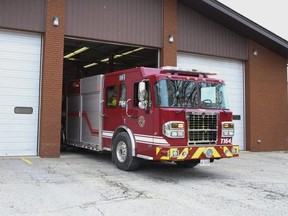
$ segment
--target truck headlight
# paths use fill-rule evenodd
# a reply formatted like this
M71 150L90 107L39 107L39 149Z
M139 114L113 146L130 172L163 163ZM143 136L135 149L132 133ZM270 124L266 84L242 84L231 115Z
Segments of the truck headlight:
M234 135L234 123L230 122L222 122L222 137L233 137Z
M184 122L178 121L170 121L163 124L163 135L164 135L170 138L183 138L185 137L184 126Z
M207 148L205 154L206 158L211 158L213 155L213 150L211 148Z
M238 154L238 149L234 147L233 147L231 151L233 155L234 153L234 155L237 154Z

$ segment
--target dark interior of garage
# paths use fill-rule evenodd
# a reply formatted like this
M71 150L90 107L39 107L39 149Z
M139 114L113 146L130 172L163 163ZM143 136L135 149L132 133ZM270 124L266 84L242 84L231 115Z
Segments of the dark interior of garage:
M75 39L73 38L65 38L64 53L64 58L63 79L64 83L70 80L76 79L99 74L142 66L149 67L158 67L158 50L150 48L139 47L128 45L108 43Z

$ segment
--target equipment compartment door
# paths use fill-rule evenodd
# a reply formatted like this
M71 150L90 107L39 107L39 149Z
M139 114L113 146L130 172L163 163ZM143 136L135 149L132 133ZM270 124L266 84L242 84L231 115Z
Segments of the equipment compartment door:
M82 109L81 116L81 142L87 146L97 150L102 150L102 120L101 111L102 113L101 104L102 99L103 79L103 75L98 75L96 76L89 77L81 79L81 111Z

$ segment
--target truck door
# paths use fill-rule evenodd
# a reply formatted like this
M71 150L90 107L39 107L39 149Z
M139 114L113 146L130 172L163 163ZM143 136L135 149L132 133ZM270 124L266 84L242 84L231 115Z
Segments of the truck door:
M118 76L105 76L104 87L104 95L102 103L103 111L102 115L103 117L103 147L107 149L111 149L112 139L113 134L116 128L117 129L121 124L121 110L119 106L119 83Z
M154 117L152 108L151 91L151 86L148 80L145 83L146 92L145 99L145 103L147 103L147 108L139 107L139 102L138 93L139 83L143 80L133 80L129 86L127 86L127 95L126 106L127 106L125 115L123 115L124 120L129 128L130 127L134 134L136 142L136 153L141 154L145 154L144 152L148 150L154 142L153 136L154 130Z

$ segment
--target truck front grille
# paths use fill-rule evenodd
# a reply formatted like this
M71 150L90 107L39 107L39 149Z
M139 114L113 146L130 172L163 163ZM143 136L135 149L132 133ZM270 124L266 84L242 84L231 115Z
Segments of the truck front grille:
M192 145L211 144L216 144L217 139L218 121L218 114L216 113L209 113L201 112L203 113L196 112L192 112L194 113L187 113L186 116L188 123L188 145Z

